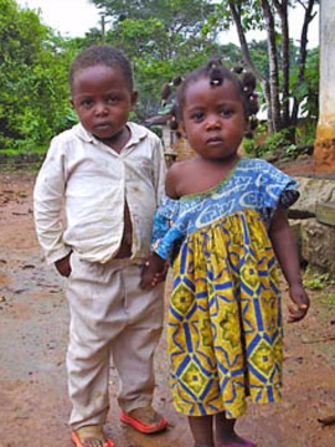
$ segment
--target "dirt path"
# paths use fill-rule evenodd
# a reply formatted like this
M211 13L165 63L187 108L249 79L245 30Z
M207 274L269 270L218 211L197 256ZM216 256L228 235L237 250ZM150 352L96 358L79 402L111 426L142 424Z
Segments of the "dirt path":
M32 219L32 203L31 192L34 179L32 175L16 173L12 174L0 174L0 447L71 447L67 423L70 408L67 398L64 358L66 346L68 317L67 305L62 292L62 282L53 269L45 265L35 237ZM298 325L288 325L285 329L285 399L281 404L258 407L250 405L248 414L237 423L241 433L257 441L259 447L335 447L335 425L324 427L318 422L318 418L335 414L335 339L335 327L330 325L330 317L335 315L335 306L326 305L320 293L311 293L313 303L311 311L306 321ZM185 419L177 415L172 408L168 385L164 338L157 356L157 383L156 406L171 420L171 427L166 434L149 438L135 433L132 429L122 427L118 421L118 410L115 402L116 376L112 368L112 380L115 384L111 389L112 409L109 416L108 428L118 447L191 447L191 440Z

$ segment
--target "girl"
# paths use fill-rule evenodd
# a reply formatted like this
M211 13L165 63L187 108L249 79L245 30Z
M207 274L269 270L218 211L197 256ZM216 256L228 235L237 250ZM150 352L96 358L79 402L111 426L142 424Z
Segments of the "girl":
M238 436L234 429L236 418L245 413L247 395L253 402L264 403L280 400L282 383L282 322L277 264L277 260L287 281L293 305L289 307L289 322L299 321L307 314L309 300L303 288L296 246L291 233L285 210L299 198L295 181L263 160L240 158L237 151L248 126L249 119L257 110L255 79L248 74L241 80L217 60L189 74L177 93L177 111L183 133L198 156L194 159L176 163L169 170L166 182L166 196L156 214L153 233L154 251L148 269L153 278L167 259L172 259L174 278L168 317L168 343L171 366L171 379L174 404L177 410L187 415L196 447L228 446L233 447L251 447L255 444ZM149 284L149 275L144 280Z

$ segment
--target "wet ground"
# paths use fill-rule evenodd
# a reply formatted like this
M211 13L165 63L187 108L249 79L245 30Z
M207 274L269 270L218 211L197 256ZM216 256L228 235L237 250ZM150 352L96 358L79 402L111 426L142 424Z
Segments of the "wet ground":
M32 218L32 199L31 195L34 175L22 173L0 173L0 447L71 447L67 424L70 408L67 397L65 368L64 364L69 316L62 290L63 282L52 267L46 266L35 237ZM241 434L257 441L258 447L335 447L335 425L323 426L317 419L335 414L335 327L330 324L331 317L335 315L335 290L324 289L317 292L311 292L312 307L309 315L303 323L285 326L285 378L284 401L279 404L256 407L250 404L248 414L240 419L237 426ZM191 447L191 440L185 418L176 414L172 408L168 385L165 342L163 337L156 359L157 384L155 406L170 419L171 427L164 435L147 437L136 433L130 428L121 426L118 420L118 409L115 402L117 378L112 367L111 406L107 428L118 447ZM331 294L334 300L327 299L326 293Z

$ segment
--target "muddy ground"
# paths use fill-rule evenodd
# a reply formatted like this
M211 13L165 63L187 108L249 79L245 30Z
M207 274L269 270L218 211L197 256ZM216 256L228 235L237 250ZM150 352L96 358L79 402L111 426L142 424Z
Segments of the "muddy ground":
M0 447L71 447L67 424L70 408L67 397L64 361L67 337L68 315L67 305L62 292L63 282L52 267L46 266L35 237L32 216L32 189L34 178L33 174L17 173L0 173ZM303 323L285 326L285 378L284 399L283 403L257 407L250 404L248 414L237 422L240 433L256 441L259 447L335 447L335 425L323 426L317 419L335 414L335 327L330 324L331 317L335 315L334 287L310 292L312 303L310 314ZM118 409L115 403L115 394L117 378L112 367L111 408L107 428L113 437L117 447L191 447L191 440L185 418L176 414L172 408L168 385L165 342L163 337L156 360L157 378L156 407L170 419L171 427L164 435L148 437L136 433L130 428L122 427L118 420Z

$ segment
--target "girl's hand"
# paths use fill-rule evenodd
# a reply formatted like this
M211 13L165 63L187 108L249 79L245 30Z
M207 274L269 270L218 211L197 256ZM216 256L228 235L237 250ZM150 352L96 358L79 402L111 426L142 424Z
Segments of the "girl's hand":
M154 253L146 260L143 268L141 278L140 287L145 290L150 289L156 286L160 282L164 281L167 273L168 267L166 261L164 260Z
M60 275L65 277L69 277L71 273L71 271L70 258L72 253L71 251L68 255L63 258L58 260L55 262L55 266Z
M297 322L303 319L307 313L310 305L310 302L308 296L305 291L302 285L298 283L290 286L289 289L289 293L290 297L294 304L288 306L289 314L288 322L290 323Z

